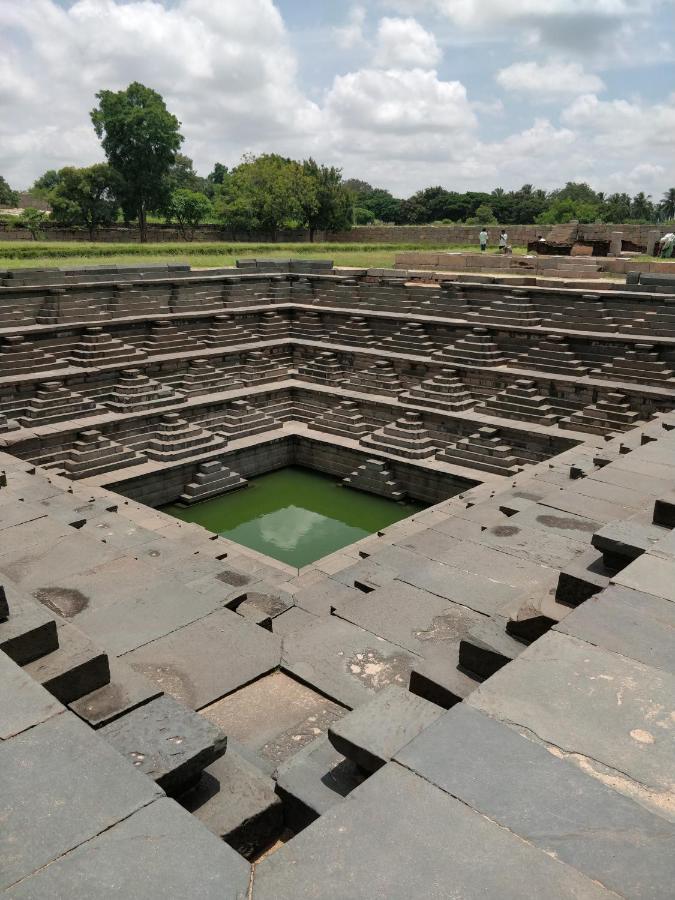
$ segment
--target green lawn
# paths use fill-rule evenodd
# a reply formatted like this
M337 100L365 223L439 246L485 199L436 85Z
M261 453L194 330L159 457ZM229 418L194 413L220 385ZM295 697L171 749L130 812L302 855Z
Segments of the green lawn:
M438 250L475 251L478 247L463 245L366 244L295 243L285 244L253 243L188 243L134 244L105 243L21 241L17 242L0 242L0 269L32 267L78 266L102 264L124 264L180 262L189 264L194 268L233 266L237 258L251 257L276 258L302 257L307 259L318 258L331 258L337 266L376 267L393 267L396 253L408 250ZM514 252L523 254L526 248L514 248Z

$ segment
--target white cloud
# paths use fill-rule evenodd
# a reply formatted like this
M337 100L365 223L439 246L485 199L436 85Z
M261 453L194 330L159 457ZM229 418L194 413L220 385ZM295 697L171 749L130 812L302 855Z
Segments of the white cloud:
M364 27L366 16L366 11L364 7L360 5L356 5L350 8L347 23L343 26L337 27L333 29L338 45L343 49L350 49L365 43L364 31Z
M379 23L375 40L376 51L374 61L376 66L387 68L406 67L418 67L432 69L440 61L442 54L433 34L428 31L414 18L392 18L384 17Z
M545 64L530 61L513 64L498 71L496 78L497 83L507 91L522 94L531 95L533 99L557 99L567 96L576 96L586 93L604 90L604 83L600 77L587 71L577 62L553 61Z

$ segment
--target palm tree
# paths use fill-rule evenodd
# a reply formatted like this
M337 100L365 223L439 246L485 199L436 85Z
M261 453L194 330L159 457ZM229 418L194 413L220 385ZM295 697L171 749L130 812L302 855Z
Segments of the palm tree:
M675 219L675 186L666 191L660 204L660 209L665 219L668 220Z

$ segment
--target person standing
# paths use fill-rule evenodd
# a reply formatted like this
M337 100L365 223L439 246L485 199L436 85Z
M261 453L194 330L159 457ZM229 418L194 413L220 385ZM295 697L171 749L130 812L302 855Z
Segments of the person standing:
M660 257L663 258L671 258L673 254L673 250L675 249L675 233L671 232L667 232L660 240L659 243L661 248Z
M500 233L499 244L499 249L502 254L504 254L507 252L508 242L508 234L503 228Z
M488 240L489 236L485 226L482 226L479 235L480 251L484 253L487 249Z

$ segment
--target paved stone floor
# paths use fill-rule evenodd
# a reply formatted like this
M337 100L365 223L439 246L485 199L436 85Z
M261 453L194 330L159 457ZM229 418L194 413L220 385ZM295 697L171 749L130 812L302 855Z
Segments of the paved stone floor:
M496 286L407 288L368 276L222 274L204 279L170 272L116 281L81 273L57 291L43 272L0 291L0 650L0 887L8 897L408 898L413 897L672 898L675 875L675 418L671 366L675 358L675 330L664 295L533 290L523 297ZM188 502L288 461L290 456L379 492L404 492L431 506L302 570L292 569L151 508L185 494ZM526 355L537 383L503 396ZM242 332L274 356L244 360ZM449 362L433 359L451 345L452 373L425 387ZM338 371L362 371L358 390L347 386ZM43 385L55 366L66 392ZM562 303L577 313L562 322L555 308ZM566 342L543 346L551 328ZM213 362L189 372L190 358ZM383 355L392 367L372 366Z

